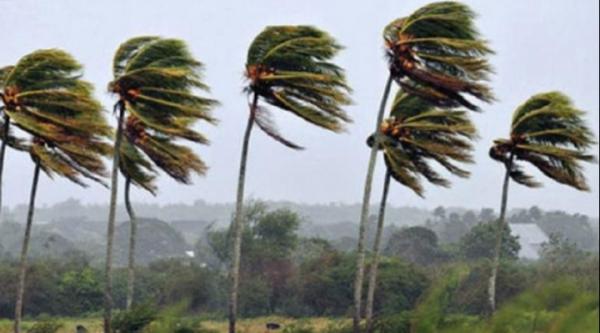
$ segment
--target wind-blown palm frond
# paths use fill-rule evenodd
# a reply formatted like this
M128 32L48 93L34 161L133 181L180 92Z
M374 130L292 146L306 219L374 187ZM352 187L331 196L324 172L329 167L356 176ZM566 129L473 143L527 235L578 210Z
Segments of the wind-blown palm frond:
M595 144L594 134L585 123L584 118L585 113L574 106L568 97L559 92L548 92L533 96L515 110L511 127L510 139L497 139L490 151L490 157L504 164L509 170L511 178L516 182L529 187L537 187L542 185L525 172L520 162L529 162L548 177L560 183L585 191L589 190L583 171L581 162L595 162L596 158L586 151Z
M276 107L290 112L308 122L338 133L344 129L343 123L352 121L341 107L351 103L347 93L351 90L346 83L344 71L330 60L342 49L333 38L319 29L309 26L273 26L267 28L256 37L249 49L246 66L246 75L249 81L246 91L258 95L263 101ZM263 107L255 120L258 126L271 137L289 147L296 149L302 148L281 137Z
M206 137L192 128L199 119L211 123L217 123L210 112L218 103L214 100L199 96L197 90L208 91L208 87L202 82L202 64L193 57L182 40L145 36L131 39L121 45L115 55L113 65L114 80L109 84L109 89L119 97L129 115L124 126L124 134L127 140L121 147L120 171L135 184L155 194L156 188L154 182L156 175L154 165L179 182L189 184L191 173L204 174L207 168L197 155L189 148L179 143L179 139L208 144Z
M493 71L486 57L493 52L486 41L481 39L474 23L475 13L467 6L458 2L447 1L429 4L415 11L412 15L394 20L384 30L384 37L391 75L405 90L426 99L439 106L456 107L461 105L472 110L479 109L464 96L469 95L486 102L491 102L494 98L492 93L486 82Z
M393 178L419 195L423 197L424 190L421 181L421 177L438 186L449 187L450 181L436 171L432 163L437 164L456 176L463 177L469 177L469 172L460 167L455 163L472 163L472 140L476 138L476 130L466 112L452 109L441 109L424 99L407 93L400 90L393 101L390 117L383 122L380 129L381 136L379 148L383 150L385 162ZM374 134L368 140L369 145L375 144Z
M45 49L36 51L23 57L15 66L3 72L2 97L5 113L15 125L31 136L27 142L9 133L8 144L17 149L28 150L33 158L50 177L55 173L85 187L82 177L101 183L106 174L102 157L110 154L111 146L106 140L111 136L111 130L103 114L101 105L93 96L92 85L81 79L81 65L66 52L56 49Z

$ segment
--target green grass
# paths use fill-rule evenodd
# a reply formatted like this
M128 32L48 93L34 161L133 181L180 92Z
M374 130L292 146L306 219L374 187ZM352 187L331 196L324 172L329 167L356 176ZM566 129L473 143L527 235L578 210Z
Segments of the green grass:
M276 322L285 325L296 323L298 320L289 318L273 316L261 317L250 319L243 319L238 322L238 329L239 333L265 333L265 324L268 322ZM76 325L83 324L89 331L89 333L102 333L102 322L101 318L82 319L74 318L59 319L65 326L57 333L74 333ZM346 321L326 318L310 318L300 320L312 327L318 332L325 330L328 326ZM202 322L202 327L224 333L227 332L228 323L224 321L207 320ZM12 321L6 320L0 320L0 333L12 333ZM23 324L23 332L27 332L27 329L33 325L34 321L25 321Z

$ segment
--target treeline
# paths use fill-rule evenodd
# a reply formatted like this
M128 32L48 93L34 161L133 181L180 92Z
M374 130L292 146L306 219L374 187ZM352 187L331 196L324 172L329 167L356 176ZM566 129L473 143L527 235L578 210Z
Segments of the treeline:
M356 253L336 250L330 242L316 238L305 238L297 235L301 219L296 213L286 209L269 209L265 204L255 203L247 208L242 254L246 258L241 265L240 314L246 317L277 314L296 317L319 316L345 316L350 313L352 300L352 285L355 272ZM469 272L452 291L450 310L461 315L481 315L486 313L486 288L489 260L493 255L494 227L489 224L476 224L458 243L442 244L432 230L422 226L399 229L392 232L385 245L384 256L381 262L375 306L376 315L383 318L413 311L447 267L469 266ZM189 302L186 312L219 318L225 317L227 305L227 267L230 260L229 244L232 236L228 230L212 231L196 245L196 258L167 259L136 267L138 286L135 291L136 304L151 304L161 307L174 306L186 298ZM96 316L102 308L103 277L101 268L92 264L84 254L61 258L39 258L31 263L27 276L25 305L28 315L79 316ZM565 276L578 277L582 282L581 287L590 292L597 291L598 273L598 257L578 249L572 242L556 237L543 247L539 263L522 263L517 260L519 245L516 238L509 236L506 228L502 253L504 260L500 271L498 301L502 304L546 281L551 281ZM17 274L17 261L5 258L0 263L0 317L9 318L13 315L15 278ZM127 269L116 269L113 296L117 307L125 308L127 283Z

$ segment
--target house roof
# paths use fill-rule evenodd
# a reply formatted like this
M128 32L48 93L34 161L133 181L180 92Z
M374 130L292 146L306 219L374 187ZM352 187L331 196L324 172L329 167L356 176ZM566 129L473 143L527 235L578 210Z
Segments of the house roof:
M518 241L521 246L519 253L519 257L523 259L537 260L540 256L539 251L542 244L548 242L549 239L545 232L535 223L511 223L510 226L511 234L518 237Z

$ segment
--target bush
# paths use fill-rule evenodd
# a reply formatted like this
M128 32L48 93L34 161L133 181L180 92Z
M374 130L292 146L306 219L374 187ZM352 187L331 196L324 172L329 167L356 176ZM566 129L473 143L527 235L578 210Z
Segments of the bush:
M63 327L63 323L55 319L47 318L48 319L43 319L35 323L27 332L28 333L56 333L59 329Z
M133 307L131 310L117 312L114 316L112 322L112 326L115 332L122 333L136 333L140 332L149 324L156 319L157 311L153 307L146 305Z

